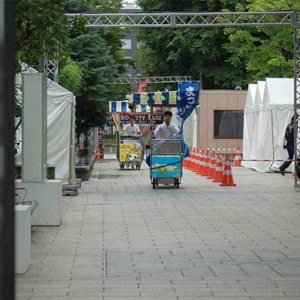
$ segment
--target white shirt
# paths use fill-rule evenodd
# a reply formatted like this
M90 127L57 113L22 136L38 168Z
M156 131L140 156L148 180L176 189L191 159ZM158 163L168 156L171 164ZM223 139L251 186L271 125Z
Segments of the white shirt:
M179 129L177 125L173 124L170 124L168 127L165 122L164 123L156 127L155 131L154 132L154 136L158 139L166 139L175 136L179 133Z
M126 125L123 130L123 133L127 133L129 135L138 135L136 134L140 133L140 131L139 126L135 124L132 127L130 123Z

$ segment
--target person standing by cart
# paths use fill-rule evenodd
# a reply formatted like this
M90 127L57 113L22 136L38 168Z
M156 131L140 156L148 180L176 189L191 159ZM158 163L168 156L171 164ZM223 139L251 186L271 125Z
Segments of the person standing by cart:
M129 123L123 127L123 131L122 129L121 134L124 136L128 135L128 138L135 136L140 136L141 134L139 126L136 123L135 125L136 120L134 116L130 116ZM141 137L139 140L139 141L141 149L141 161L143 160L144 154L144 150L143 141ZM118 146L117 156L119 157L119 148ZM129 164L126 164L127 168L129 167ZM132 168L134 168L133 164L132 163Z
M173 124L171 124L172 116L172 112L170 111L166 111L164 114L164 122L156 127L156 128L153 133L154 137L157 139L166 139L177 136L179 133L179 129L177 125Z
M130 116L129 124L125 125L122 131L122 134L127 134L133 136L140 135L140 130L139 126L135 124L136 121L134 116Z
M178 139L182 138L180 135L180 130L178 126L174 124L171 123L172 118L172 114L173 115L171 111L165 111L164 116L164 123L157 126L153 133L154 138L162 140L171 139L173 138ZM182 144L183 148L182 150L184 158L189 156L189 150L187 145L186 145L183 140ZM150 155L147 155L146 162L149 167L150 165Z

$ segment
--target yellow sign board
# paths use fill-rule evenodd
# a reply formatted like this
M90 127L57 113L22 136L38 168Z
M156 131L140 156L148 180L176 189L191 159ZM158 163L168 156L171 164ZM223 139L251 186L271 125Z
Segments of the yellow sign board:
M119 161L121 163L136 163L141 162L142 158L142 146L140 142L135 142L137 143L120 144Z

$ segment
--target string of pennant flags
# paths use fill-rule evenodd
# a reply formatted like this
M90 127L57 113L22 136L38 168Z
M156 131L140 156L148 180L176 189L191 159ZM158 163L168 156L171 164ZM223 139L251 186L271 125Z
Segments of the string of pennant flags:
M121 105L121 111L127 111L129 107L129 104L133 104L140 105L141 110L147 110L147 106L155 106L159 105L164 106L170 106L177 107L177 114L184 122L192 113L199 103L200 83L198 82L181 82L178 86L178 91L148 92L134 93L127 96L128 101L120 101L122 103L117 103L118 101L110 101L109 105L109 109L111 113L119 112L117 107Z

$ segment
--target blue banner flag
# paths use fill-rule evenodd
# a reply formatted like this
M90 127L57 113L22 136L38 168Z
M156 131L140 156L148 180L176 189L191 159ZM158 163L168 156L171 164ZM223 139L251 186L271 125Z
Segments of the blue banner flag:
M179 84L179 92L177 101L178 115L182 120L182 123L189 117L198 104L199 94L200 90L200 86L199 82L183 82Z

